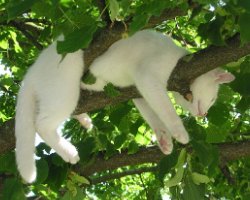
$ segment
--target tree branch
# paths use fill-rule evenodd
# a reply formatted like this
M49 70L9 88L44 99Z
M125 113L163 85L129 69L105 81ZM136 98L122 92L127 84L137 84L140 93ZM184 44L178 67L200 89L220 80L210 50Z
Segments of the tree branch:
M167 87L169 91L176 91L184 95L189 91L189 83L194 79L202 74L207 72L211 70L237 60L249 54L250 54L250 43L240 46L240 40L238 36L235 36L227 41L227 46L215 47L217 46L212 46L198 52L192 55L192 59L188 62L184 61L184 59L180 60L172 73L170 78L168 81L168 87ZM115 98L111 98L106 95L102 92L81 91L81 96L77 107L75 113L77 114L103 108L104 106L111 105L126 101L130 99L140 97L139 93L134 86L127 88L121 89L121 95Z
M73 167L73 170L77 173L85 177L88 177L95 173L105 172L103 171L118 169L116 168L127 166L133 166L141 164L150 163L158 163L165 155L161 153L161 152L157 146L153 146L155 147L141 148L136 154L128 155L126 151L112 157L105 161L103 154L100 154L94 158L94 162L91 162L92 164L85 166L78 164ZM243 141L235 143L229 143L217 144L219 150L220 160L220 164L222 167L224 162L229 162L241 158L250 157L250 140L246 140L248 141ZM99 182L116 178L119 178L123 176L130 175L130 172L125 172L118 175L109 175L97 179L93 179L93 185ZM140 173L140 168L139 171Z
M43 48L43 46L38 42L36 38L32 37L34 36L28 32L26 28L28 27L26 26L20 22L14 21L13 20L8 23L8 24L20 31L21 31L26 38L31 41L34 46L39 50L42 50Z

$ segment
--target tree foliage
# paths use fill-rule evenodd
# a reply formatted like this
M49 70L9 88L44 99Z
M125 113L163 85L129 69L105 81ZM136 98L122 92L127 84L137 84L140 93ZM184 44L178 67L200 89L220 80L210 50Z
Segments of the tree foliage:
M172 199L190 200L205 199L234 199L245 200L250 199L250 185L249 181L250 165L249 157L250 153L250 87L250 11L250 0L197 0L193 1L181 0L174 1L166 0L73 0L0 0L0 65L1 69L0 82L0 147L0 199L75 199L164 199L167 195ZM66 39L57 45L58 52L64 54L83 48L85 49L85 62L88 67L92 61L118 39L133 34L143 28L153 28L170 35L180 44L195 54L188 63L179 62L180 66L171 79L175 83L180 76L185 88L192 79L211 69L222 65L236 76L236 80L228 85L224 85L220 88L218 100L205 118L194 118L179 106L174 104L177 112L182 118L186 128L190 134L191 142L185 146L175 143L174 153L166 157L157 149L152 131L129 99L139 95L136 91L129 89L118 90L111 85L106 87L105 93L83 93L79 102L78 111L89 111L95 127L88 132L82 128L76 120L72 119L65 122L62 131L65 137L69 138L78 148L81 160L79 164L72 166L66 163L44 143L38 144L36 153L38 173L37 181L31 185L24 184L18 174L15 163L14 149L13 120L15 113L16 96L25 72L34 61L41 50L51 43L52 39L63 33ZM93 77L84 76L87 81L93 81ZM180 92L180 88L172 87Z

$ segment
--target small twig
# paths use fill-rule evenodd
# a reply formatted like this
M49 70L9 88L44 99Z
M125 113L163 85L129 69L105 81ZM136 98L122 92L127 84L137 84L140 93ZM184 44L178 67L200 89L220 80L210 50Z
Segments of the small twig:
M35 38L19 23L14 21L10 21L9 24L17 29L22 32L27 39L28 39L35 45L37 49L42 50L43 48L43 46L38 42L37 42L36 38Z
M140 180L142 184L144 189L145 189L146 197L148 197L149 196L147 188L143 180L142 175L143 174L139 174Z
M229 184L234 185L236 184L236 182L234 178L233 178L227 165L226 164L222 164L221 166L220 164L220 169L227 180Z

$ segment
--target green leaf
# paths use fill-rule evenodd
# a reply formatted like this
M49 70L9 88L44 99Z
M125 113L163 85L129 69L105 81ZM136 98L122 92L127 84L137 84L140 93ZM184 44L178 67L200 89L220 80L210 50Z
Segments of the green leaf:
M91 156L94 151L96 147L96 142L94 137L87 137L89 138L85 138L87 139L81 142L77 145L80 158L80 161L86 163L88 163L91 158Z
M200 185L198 185L194 184L194 183L191 176L189 174L185 180L185 185L183 189L183 195L182 193L183 200L201 200L205 199L205 189L204 184Z
M123 144L124 144L127 138L127 135L123 133L115 137L114 144L114 148L117 149L121 148Z
M130 112L131 108L131 107L125 104L120 104L116 107L118 108L114 110L109 116L110 121L115 125L118 126L120 125L121 121L124 117L125 116Z
M98 136L98 140L101 145L101 149L104 148L105 150L109 141L107 135L102 133L101 132Z
M41 1L36 1L36 2L32 7L32 11L38 16L42 17L46 17L53 20L56 20L63 15L62 11L60 9L59 1L57 0L52 0L54 1L48 0L45 0Z
M198 29L199 35L200 35L205 39L209 39L212 43L212 44L220 46L225 44L225 43L222 36L221 32L221 28L224 24L225 20L223 17L217 15L215 18L207 23L201 24Z
M56 191L60 188L67 178L68 170L68 165L64 165L61 167L53 165L50 165L48 178L45 180L44 184L48 184L51 189Z
M54 153L50 155L52 162L55 166L62 166L66 163L65 162L57 153Z
M242 200L249 200L250 198L250 192L246 192L248 193L243 194L243 196Z
M250 13L250 1L246 0L238 0L238 5L242 7L246 12Z
M5 154L0 156L0 172L6 172L13 173L13 174L17 172L16 166L15 163L15 153L13 152L9 152Z
M37 176L36 183L42 183L47 179L49 172L49 167L47 161L45 159L41 159L37 161L36 160L37 172Z
M180 183L183 177L184 171L184 165L186 158L186 150L184 149L182 149L178 158L178 160L176 166L176 173L173 177L166 181L165 182L165 187L171 187L175 186Z
M67 191L63 197L62 196L61 200L81 200L85 199L85 196L81 188L77 187L76 186L76 190L75 192L77 193L73 194L72 192L68 191Z
M177 151L174 150L170 155L164 156L165 157L161 159L158 165L159 171L159 177L161 181L163 181L166 174L171 172L169 171L175 166L176 166L178 160L178 156Z
M250 63L249 59L245 59L244 62L242 62L240 66L240 70L238 70L236 74L235 72L234 74L236 78L232 83L230 83L231 88L235 91L239 93L244 96L250 96L250 66L249 68Z
M139 147L138 143L137 143L134 141L133 141L129 143L128 149L128 153L129 155L132 154L136 153L139 149Z
M119 13L119 2L118 4L117 0L109 0L109 4L110 16L111 21L114 21L118 15Z
M209 183L210 181L209 177L203 174L197 173L198 172L193 172L191 175L191 177L193 181L196 185L200 185L202 183Z
M96 82L96 78L92 73L88 72L84 75L84 76L82 80L85 84L90 84L90 85L95 83Z
M74 172L71 172L70 175L70 177L73 182L73 183L77 184L81 183L79 184L88 184L89 185L90 184L89 180L82 176L81 176Z
M240 36L242 44L244 44L250 41L250 22L249 24L250 18L250 13L242 13L244 14L240 15L239 20L240 32Z
M130 25L129 29L130 29L129 31L129 35L132 35L144 27L147 23L150 17L150 15L143 13L145 14L140 14L135 16L133 19L132 23Z
M72 200L73 199L72 195L70 191L67 191L61 199L62 200Z
M104 90L105 94L109 97L116 97L120 95L121 93L122 92L118 91L112 83L108 83L104 88Z
M144 121L142 118L140 118L135 121L137 122L132 123L132 125L130 127L130 133L133 133L131 134L136 135L138 132L139 127L143 125Z
M5 49L7 49L9 45L8 42L8 40L0 40L0 48Z
M57 44L57 52L60 54L64 54L73 52L82 48L86 48L88 46L92 39L93 35L97 28L94 23L92 26L86 26L76 30L69 34L65 36L65 40L63 41L58 41Z
M243 96L236 106L236 108L242 112L243 114L249 107L250 109L250 96Z
M14 19L14 18L28 10L37 0L10 0L7 6L8 18L8 20Z
M206 135L206 140L204 140L208 143L212 143L210 144L216 143L220 143L224 142L229 135L229 133L230 133L228 129L224 128L222 127L224 126L217 126L215 125L210 123L208 128L206 130L207 134Z
M208 113L207 117L209 121L210 122L218 126L220 126L228 121L228 119L230 116L229 111L226 105L222 103L218 102L215 105L210 108Z
M2 191L3 191L3 200L26 200L25 194L23 189L22 184L20 181L15 178L10 178L5 180Z
M104 159L108 159L109 158L116 153L117 153L117 151L114 146L110 141L107 145L107 147L106 152L104 157L106 158Z
M217 163L219 162L219 158L218 149L214 146L210 144L199 141L194 141L194 139L191 143L194 150L196 154L197 154L200 161L205 167L208 166L213 165L211 164L215 162Z

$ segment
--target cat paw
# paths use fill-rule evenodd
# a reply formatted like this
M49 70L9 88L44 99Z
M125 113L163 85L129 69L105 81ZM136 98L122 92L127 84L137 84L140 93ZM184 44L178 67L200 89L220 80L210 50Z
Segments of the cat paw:
M189 141L189 136L187 132L183 127L183 129L179 129L179 128L173 132L172 136L179 142L183 144L187 144Z
M171 154L171 153L173 149L173 144L171 138L169 141L169 138L166 138L163 136L162 135L158 142L158 144L162 152L167 155Z
M57 152L63 159L66 162L68 162L72 164L76 164L80 159L79 154L78 156L78 152L75 146L74 146L70 143L67 141L66 140L63 146L63 150L61 152Z
M93 127L92 121L90 117L85 113L81 113L83 114L72 116L79 121L81 125L87 129L92 129Z
M173 149L173 145L171 136L164 130L158 129L158 130L156 129L155 131L158 144L159 147L164 154L169 155L172 151Z

